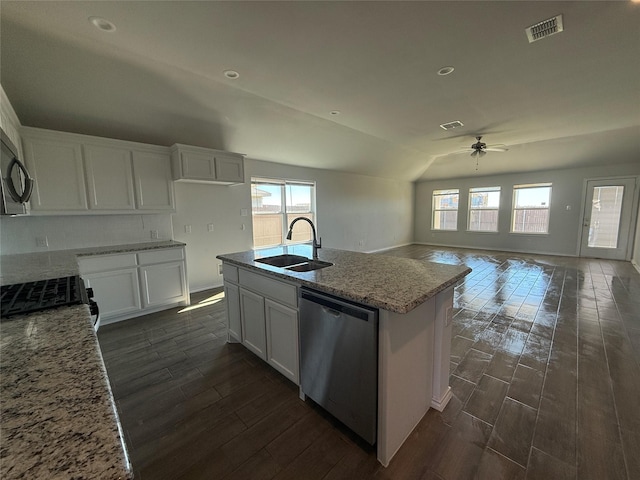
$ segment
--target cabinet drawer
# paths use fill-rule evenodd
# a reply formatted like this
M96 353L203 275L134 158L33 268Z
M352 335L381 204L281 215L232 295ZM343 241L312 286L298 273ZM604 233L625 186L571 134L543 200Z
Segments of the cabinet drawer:
M230 281L236 283L239 281L238 268L232 265L226 264L228 263L223 263L223 276L225 281Z
M95 272L100 272L114 270L129 267L134 267L137 265L136 254L132 253L128 254L120 254L114 255L94 256L80 257L78 261L79 265L80 274Z
M184 257L182 248L174 248L172 249L164 249L152 251L149 251L138 253L139 264L142 265L177 261L181 261Z
M239 269L239 283L244 286L267 297L293 307L297 309L297 290L296 286L273 279L243 269Z

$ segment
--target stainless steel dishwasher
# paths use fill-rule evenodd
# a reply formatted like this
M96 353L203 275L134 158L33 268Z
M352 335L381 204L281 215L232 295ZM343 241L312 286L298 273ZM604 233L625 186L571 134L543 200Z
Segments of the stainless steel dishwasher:
M303 287L300 291L300 375L302 392L316 402L372 446L376 441L377 429L377 380L378 310L374 308L341 299Z

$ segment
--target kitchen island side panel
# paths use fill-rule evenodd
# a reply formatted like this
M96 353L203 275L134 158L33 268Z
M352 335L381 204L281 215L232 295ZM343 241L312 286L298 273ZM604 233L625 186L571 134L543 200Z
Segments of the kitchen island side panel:
M377 455L381 464L387 466L395 454L428 410L432 401L434 356L436 297L433 297L406 314L400 314L380 309L379 318L378 387L378 432Z

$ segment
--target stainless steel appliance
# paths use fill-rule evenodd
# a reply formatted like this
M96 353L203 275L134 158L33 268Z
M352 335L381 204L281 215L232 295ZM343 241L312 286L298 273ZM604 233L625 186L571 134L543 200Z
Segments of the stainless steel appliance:
M91 315L95 316L94 325L96 329L99 324L99 307L92 299L94 295L92 288L86 288L79 275L2 286L0 288L0 309L2 321L10 319L14 316L65 306L81 304L89 304Z
M18 150L5 133L0 129L1 149L0 176L0 193L1 209L0 213L4 215L17 215L26 214L26 208L25 204L29 201L33 187L33 182L25 166L18 158Z
M377 430L377 379L378 309L354 303L306 288L300 289L300 371L302 392L325 409L371 445L376 442Z

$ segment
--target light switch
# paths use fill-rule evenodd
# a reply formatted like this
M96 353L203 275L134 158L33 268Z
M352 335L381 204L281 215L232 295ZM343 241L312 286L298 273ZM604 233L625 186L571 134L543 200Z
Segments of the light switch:
M185 225L184 229L187 234L191 233L191 225Z
M214 225L213 223L209 223L207 226L208 233L209 232L213 232L214 230Z

